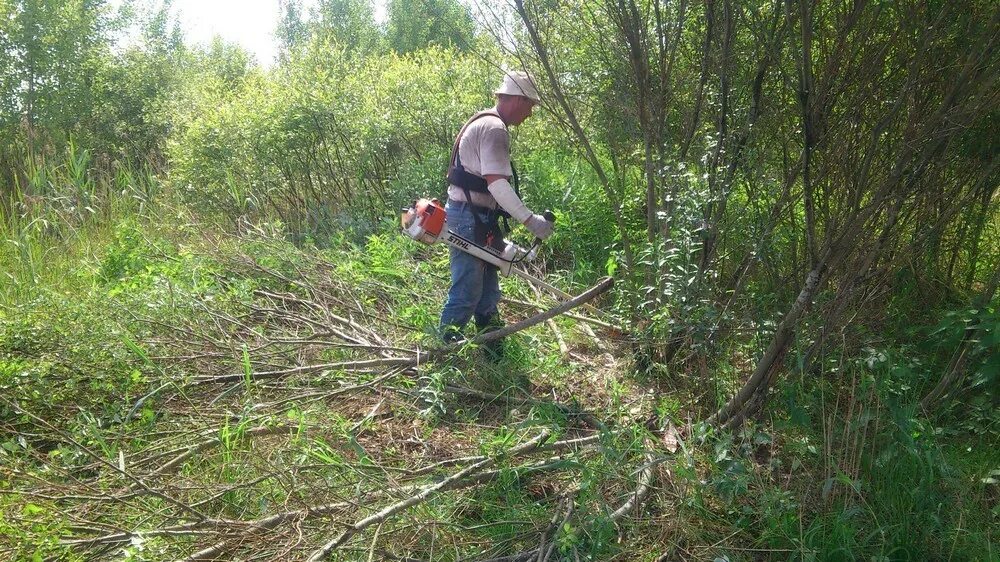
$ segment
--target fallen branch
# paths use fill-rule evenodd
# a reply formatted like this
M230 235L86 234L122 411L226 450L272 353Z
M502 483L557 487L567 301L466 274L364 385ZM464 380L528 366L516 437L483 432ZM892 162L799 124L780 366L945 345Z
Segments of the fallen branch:
M273 529L282 523L290 520L305 519L326 515L355 506L354 502L340 502L331 504L280 513L250 521L219 519L207 519L196 522L142 531L127 531L83 539L63 539L60 544L76 547L88 545L107 544L126 542L136 537L181 536L195 535L226 528L237 528L265 530Z
M283 512L252 520L210 519L160 528L134 531L124 531L82 539L63 539L59 543L72 547L80 547L127 542L136 537L189 536L213 533L217 534L269 530L291 521L304 521L333 514L343 510L357 508L358 501L345 501ZM490 481L499 476L502 471L498 469L475 473L465 478L449 478L447 482L442 482L439 491L449 491L463 489ZM550 457L540 462L515 468L518 473L524 476L571 466L559 457ZM215 559L226 550L228 538L191 555L186 560ZM426 485L409 485L396 488L381 490L375 497L412 493L426 489ZM567 440L562 442L539 446L535 451L561 444L565 446L577 440ZM509 454L515 454L514 449Z
M645 498L648 493L653 476L653 469L657 463L647 442L647 448L645 454L646 463L640 473L638 483L635 492L630 495L629 499L611 514L612 521L617 521L637 508Z
M536 325L591 301L611 288L614 282L613 278L606 277L585 292L544 312L511 325L506 326L497 330L483 333L470 340L465 340L451 344L420 354L412 360L412 365L416 365L419 360L427 361L442 356L451 354L470 344L480 345L494 341Z
M220 522L235 526L266 530L272 529L282 523L297 520L305 521L311 518L329 514L339 509L344 509L356 505L349 502L342 502L316 508L308 508L274 515L253 521L245 522L234 521ZM455 481L440 491L462 489L489 481L500 475L500 470L481 472L463 481ZM224 540L191 555L184 561L209 560L218 558L228 547L228 542ZM558 457L516 469L524 476L553 469L564 465ZM133 536L157 536L167 529L131 534L125 537L121 534L101 538L115 537L114 542L125 542ZM420 489L420 486L408 486L387 491L383 494L397 494ZM185 534L174 528L169 534ZM90 539L91 543L99 539ZM189 534L197 534L192 530ZM221 527L221 523L214 526Z
M222 442L222 438L213 438L192 445L175 457L151 473L151 475L158 475L166 472L178 466L185 461L195 455L213 447L220 445ZM272 435L284 433L292 433L299 429L298 425L286 425L266 426L257 427L246 430L241 434L248 437Z
M609 323L579 314L567 312L565 315L570 318L586 323L610 330L620 332L625 331ZM544 310L543 306L539 304L520 300L509 297L502 297L503 301L539 310Z
M393 357L376 359L309 365L276 370L255 372L251 373L251 380L257 380L283 378L288 376L325 370L336 370L348 372L369 372L373 369L387 367L413 367L423 362L451 354L470 344L480 345L494 341L536 325L591 301L611 288L613 284L613 278L608 277L601 280L598 284L579 295L544 312L517 323L489 332L484 333L470 340L465 340L426 352L417 352L413 358ZM231 373L233 374L195 378L191 383L196 385L217 383L236 382L246 379L246 373Z
M548 326L553 333L559 346L561 356L565 359L569 357L569 349L559 328L554 319L550 318L546 322ZM537 297L541 298L541 291L535 285L530 285Z
M513 272L527 282L534 288L540 288L546 290L553 296L564 299L571 300L573 296L539 278L521 273L516 268ZM585 308L598 315L604 315L603 311L586 302L582 303Z
M552 443L541 445L536 448L535 452L561 451L571 449L576 449L598 443L602 435L596 434L585 438L568 439ZM448 459L408 472L406 477L414 477L429 474L441 468L463 464L480 462L489 458L483 454L479 456L471 456Z
M250 375L253 381L282 378L293 375L328 370L347 372L370 372L374 369L385 367L410 366L416 365L417 361L406 358L384 358L376 359L307 365L271 371L254 372ZM195 385L217 383L245 381L246 373L236 373L232 374L196 378L191 382Z
M110 468L132 482L137 487L149 494L153 495L177 507L197 519L202 521L208 519L205 515L192 507L162 492L152 489L139 478L127 472L123 469L99 455L78 441L36 415L22 408L18 405L0 396L0 399L16 412L19 412L30 417L56 434L61 438L74 445L99 463Z
M653 477L653 469L657 463L648 447L645 454L646 462L640 474L636 489L623 504L616 509L610 516L611 522L616 522L637 508L645 498L648 493ZM543 536L543 542L537 547L510 555L480 560L477 562L528 562L532 560L546 560L551 554L551 543L546 550Z
M591 324L605 329L615 333L624 333L624 330L611 324L582 315L566 312L565 316L576 320L580 322L579 327L593 342L608 364L614 364L614 357L609 353L609 349L607 344L604 340L600 339L591 327ZM505 297L504 301L538 310L545 310L542 305Z

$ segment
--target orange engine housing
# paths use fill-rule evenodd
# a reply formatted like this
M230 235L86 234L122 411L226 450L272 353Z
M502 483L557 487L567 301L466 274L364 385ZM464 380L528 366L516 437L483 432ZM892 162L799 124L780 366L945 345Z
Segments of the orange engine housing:
M416 201L411 208L407 209L401 216L401 226L412 238L427 243L433 243L442 232L446 219L445 208L437 198L430 199L423 198Z

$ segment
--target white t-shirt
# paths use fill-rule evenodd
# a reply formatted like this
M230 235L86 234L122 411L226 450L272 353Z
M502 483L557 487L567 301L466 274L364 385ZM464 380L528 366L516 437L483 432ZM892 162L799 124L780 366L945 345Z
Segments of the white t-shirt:
M459 142L458 154L462 165L466 171L481 177L489 175L513 176L510 158L510 136L501 119L494 115L486 115L472 122L465 130ZM498 204L489 192L469 191L474 205L490 208L495 208ZM466 201L465 191L458 186L450 185L448 191L448 198L458 201ZM496 112L495 108L489 110Z

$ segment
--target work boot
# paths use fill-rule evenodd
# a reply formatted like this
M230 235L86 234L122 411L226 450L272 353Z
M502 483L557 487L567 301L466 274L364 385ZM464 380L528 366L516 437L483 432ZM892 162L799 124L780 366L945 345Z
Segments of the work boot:
M446 344L451 344L462 340L464 337L460 328L454 325L443 325L440 331L442 341Z
M486 358L493 362L498 362L504 358L504 338L492 341L482 344L481 348ZM479 333L482 334L495 331L503 327L503 323L498 314L497 314L482 322L478 317L476 320L476 325Z

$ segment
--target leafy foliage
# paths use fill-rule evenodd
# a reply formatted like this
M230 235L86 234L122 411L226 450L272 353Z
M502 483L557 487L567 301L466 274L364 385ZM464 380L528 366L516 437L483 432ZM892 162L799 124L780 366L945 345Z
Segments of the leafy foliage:
M74 0L0 0L0 459L0 549L18 559L89 559L59 539L82 534L78 514L124 529L188 515L160 497L141 494L102 460L131 472L149 451L191 446L175 436L203 436L210 444L178 463L176 492L218 518L268 517L290 505L316 505L318 489L331 501L394 487L399 477L442 458L480 453L498 461L495 481L421 505L406 516L420 524L388 524L363 539L432 560L508 554L550 541L553 559L979 559L996 550L1000 333L996 288L1000 230L996 152L996 7L987 2L868 4L706 2L468 4L451 0L392 0L383 25L366 0L281 1L278 65L267 68L238 46L220 40L190 48L164 5ZM620 280L596 330L602 349L568 316L507 340L504 360L490 363L476 349L411 373L345 371L370 346L297 336L298 323L324 329L343 320L390 335L379 361L410 347L433 347L447 261L443 247L417 247L397 235L397 210L416 196L441 196L446 159L458 128L471 113L488 106L500 67L528 67L540 82L546 108L513 132L513 149L529 206L557 211L557 228L535 265L550 283L572 291L607 273ZM613 422L596 447L543 459L544 472L506 457L510 448L543 427L563 436L592 435L576 408ZM137 536L106 552L129 561L172 559L190 555L195 539ZM610 517L649 466L657 477L646 502L623 518ZM259 376L281 363L328 365L307 375L269 380ZM755 378L733 419L698 425ZM212 396L192 379L221 373L239 380ZM503 283L515 302L538 298L514 278ZM79 481L113 499L62 494ZM670 451L659 445L668 422L682 428ZM316 300L349 310L342 315L314 316ZM260 530L275 551L303 547ZM295 520L319 536L329 524ZM511 301L507 315L535 310ZM569 343L564 354L549 330ZM127 28L141 39L122 44ZM924 400L942 384L941 400Z

